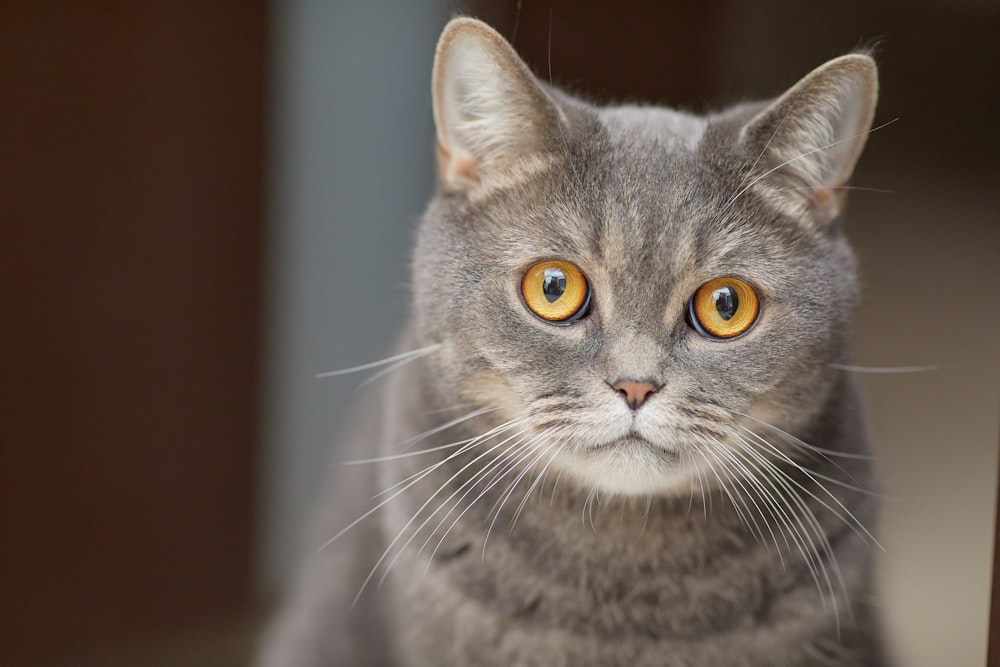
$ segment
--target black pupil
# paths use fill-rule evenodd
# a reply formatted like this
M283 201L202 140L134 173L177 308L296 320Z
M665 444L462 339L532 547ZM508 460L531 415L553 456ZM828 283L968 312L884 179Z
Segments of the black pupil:
M728 321L736 314L739 306L739 300L736 292L732 287L726 286L713 291L712 298L719 315L723 320Z
M566 278L564 273L561 269L555 268L546 268L544 272L544 277L542 286L542 290L548 302L552 303L558 300L564 294L566 287Z

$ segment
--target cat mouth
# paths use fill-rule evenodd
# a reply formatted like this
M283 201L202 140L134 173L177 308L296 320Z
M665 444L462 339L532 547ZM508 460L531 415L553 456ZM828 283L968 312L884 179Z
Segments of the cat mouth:
M632 430L620 441L629 444L644 445L650 447L655 446L651 442L642 436L637 431Z
M624 436L615 440L594 446L589 450L594 453L619 450L641 450L653 453L664 458L673 459L677 457L677 453L671 449L656 444L643 436L635 430L631 430Z

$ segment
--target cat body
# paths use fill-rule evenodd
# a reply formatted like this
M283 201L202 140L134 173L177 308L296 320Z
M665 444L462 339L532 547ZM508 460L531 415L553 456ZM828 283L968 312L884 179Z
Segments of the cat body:
M877 504L874 475L856 389L841 370L857 290L854 260L838 222L844 189L871 123L877 91L874 62L858 53L827 62L774 102L741 105L707 117L638 106L597 108L539 82L499 35L477 20L455 19L443 33L435 62L434 93L441 186L421 221L413 266L413 313L400 345L406 355L359 419L344 458L380 461L339 470L321 514L316 543L329 542L309 562L265 649L264 665L681 665L885 665L870 591Z

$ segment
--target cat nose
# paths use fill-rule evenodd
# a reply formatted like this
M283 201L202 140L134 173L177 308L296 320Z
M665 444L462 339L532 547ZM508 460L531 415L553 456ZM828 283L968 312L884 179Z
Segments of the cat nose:
M625 379L626 380L620 380L610 386L621 395L632 410L637 410L642 406L649 396L657 391L660 387L653 383L646 381L641 381Z

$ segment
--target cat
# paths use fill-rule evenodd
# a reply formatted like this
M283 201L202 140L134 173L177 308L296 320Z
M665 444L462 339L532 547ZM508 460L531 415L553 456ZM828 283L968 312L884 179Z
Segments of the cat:
M651 106L596 107L538 79L499 34L477 19L457 18L446 25L437 47L432 86L439 186L420 223L414 258L412 312L381 392L368 395L345 451L361 465L339 468L322 505L314 554L264 644L261 665L540 666L887 665L871 589L877 510L876 477L856 388L841 369L858 290L855 262L839 222L849 179L871 129L878 89L876 64L865 52L845 55L820 66L774 101L742 104L702 116Z

